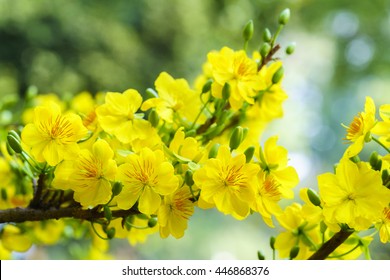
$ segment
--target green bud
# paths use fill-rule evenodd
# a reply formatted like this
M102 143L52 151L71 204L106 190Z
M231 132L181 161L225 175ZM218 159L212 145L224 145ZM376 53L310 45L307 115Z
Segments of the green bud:
M300 249L299 246L295 246L291 249L290 254L290 258L291 260L297 257L298 254Z
M253 20L249 20L245 26L243 30L243 37L245 41L249 41L252 37L253 36L254 28Z
M262 57L263 58L267 56L271 50L271 46L268 42L264 42L266 43L263 43L260 49L260 53Z
M112 190L113 196L117 196L122 190L123 187L121 182L115 182L112 188Z
M370 132L367 132L365 136L364 141L367 143L371 141L372 140L372 136Z
M150 98L156 98L158 97L158 93L153 89L151 88L147 88L146 91L146 95L147 99Z
M154 228L152 227L156 226L157 222L157 217L154 216L152 217L148 220L148 227L150 228Z
M275 250L275 245L274 247L276 239L276 238L272 236L270 239L270 246L272 250Z
M208 158L216 158L216 156L217 156L220 145L220 144L217 143L213 145L210 150L208 156Z
M385 185L388 181L390 177L389 169L384 169L382 172L382 176L381 174L383 184Z
M15 153L19 153L18 154L22 152L22 149L20 139L19 137L16 138L13 132L15 131L10 131L7 136L7 141L9 145Z
M284 69L282 65L274 74L272 77L272 83L275 84L279 83L281 80L284 74Z
M354 155L356 156L350 158L351 161L355 163L359 163L361 161L359 156L358 155Z
M192 137L196 136L197 132L196 133L196 129L193 129L185 132L185 137Z
M374 151L371 155L369 161L370 164L373 170L380 171L382 167L382 161L378 153L379 152Z
M307 194L310 201L313 205L317 206L321 206L321 201L317 193L313 190L309 188L307 190Z
M115 228L109 228L106 232L107 236L109 239L113 239L115 236L116 231Z
M202 90L202 94L209 92L211 88L213 81L214 80L211 79L207 80L205 84L203 86Z
M110 208L108 207L110 206L105 205L104 208L104 214L105 218L109 221L111 221L112 217L112 213Z
M1 191L1 199L5 201L9 198L8 197L7 192L5 188L2 188Z
M151 124L153 127L157 127L159 123L160 119L156 111L156 110L152 109L154 110L151 110L148 116L148 120Z
M14 150L12 149L7 140L6 145L6 147L8 154L12 156L13 155L15 154Z
M320 224L320 231L321 233L325 233L326 229L327 231L327 225L323 222L325 221L321 221Z
M253 157L255 151L255 147L253 146L251 146L247 148L244 153L246 157L246 163L249 163Z
M237 149L242 142L243 138L243 128L240 126L238 126L234 128L231 136L230 139L229 145L231 150Z
M278 23L282 25L286 25L288 22L290 18L290 9L287 8L281 12L279 16Z
M229 100L230 95L231 91L231 88L229 83L225 83L222 89L222 97L224 101L225 99L225 101Z
M257 253L258 260L265 260L265 256L259 251Z
M296 43L295 42L291 43L288 47L287 45L286 51L286 54L290 55L295 51Z
M186 171L185 174L185 182L187 185L188 186L192 186L194 183L193 177L193 173L190 169Z
M272 38L272 35L269 29L267 28L266 27L263 33L263 38L264 42L270 42Z

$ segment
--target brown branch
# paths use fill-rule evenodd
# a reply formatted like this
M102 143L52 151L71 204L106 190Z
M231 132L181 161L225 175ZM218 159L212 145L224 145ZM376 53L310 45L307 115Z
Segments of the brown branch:
M15 208L3 210L0 210L0 223L20 223L28 221L40 221L52 219L71 218L79 219L88 220L92 221L100 218L104 218L104 212L99 212L94 209L82 209L78 207L74 207L70 208L62 208L56 209L56 208L44 210L39 209L27 208ZM139 214L138 210L132 209L127 210L116 210L112 211L112 217L118 218L119 217L125 217L134 214Z
M273 55L280 49L280 45L278 44L274 46L268 54L262 61L261 63L258 67L258 71L260 71L262 68L264 66L273 59Z
M332 252L342 244L343 244L346 239L355 231L351 230L344 230L342 229L320 247L308 260L323 260L327 258Z

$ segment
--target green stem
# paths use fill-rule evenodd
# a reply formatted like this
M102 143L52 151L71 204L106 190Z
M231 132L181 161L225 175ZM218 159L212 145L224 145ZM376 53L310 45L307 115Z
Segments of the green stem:
M202 113L203 112L210 101L211 99L211 93L210 91L210 95L207 101L206 101L197 115L190 128L189 129L189 130L193 129L197 121Z
M358 243L355 247L348 251L342 254L333 256L328 256L328 258L339 258L345 256L349 254L355 250L360 246L360 242L358 242Z
M98 237L104 240L111 240L107 237L104 237L99 234L95 228L93 221L91 221L91 225L94 232Z
M380 142L378 138L377 140L377 138L372 136L372 140L373 140L386 150L389 154L390 153L390 149L385 146L381 141Z

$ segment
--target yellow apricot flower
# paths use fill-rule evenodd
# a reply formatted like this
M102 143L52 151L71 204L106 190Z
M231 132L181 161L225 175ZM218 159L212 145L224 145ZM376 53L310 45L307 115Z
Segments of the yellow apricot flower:
M279 184L272 175L267 175L265 172L261 171L257 175L258 185L255 191L255 199L251 206L254 211L259 212L266 224L271 227L274 227L271 217L274 215L278 215L282 213L282 210L278 203L281 200L282 196L279 190Z
M160 236L163 238L167 238L170 234L176 238L182 238L187 227L188 220L194 212L194 204L191 200L192 196L190 190L187 186L183 186L177 190L172 194L168 195L164 197L163 202L159 209L158 214L158 221L160 232Z
M142 97L135 89L128 89L123 94L115 92L108 92L105 97L105 103L96 108L96 112L99 124L100 124L104 131L114 135L116 137L122 142L126 144L130 143L136 139L145 139L149 136L144 132L150 126L151 126L149 122L143 119L143 114L136 113L142 102Z
M82 124L81 118L78 115L71 113L63 115L61 112L60 107L54 103L48 103L48 106L39 106L34 109L34 122L26 125L22 131L21 138L24 144L38 162L47 162L50 166L55 166L64 159L71 159L77 156L79 152L79 147L76 143L87 135L87 130Z
M235 51L227 47L223 47L219 52L210 52L208 55L208 61L211 65L212 69L212 74L215 81L212 86L212 95L218 98L222 98L222 89L225 83L229 83L231 90L229 100L230 105L235 111L242 107L244 101L250 104L254 104L254 98L257 94L257 91L261 89L261 80L257 70L257 63L253 60L247 57L246 52L242 50L238 51Z
M34 242L37 244L53 245L58 242L58 241L61 237L62 234L65 227L65 222L62 220L44 220L46 221L38 222L30 222L29 225L33 228Z
M275 247L279 252L280 258L288 258L292 247L299 246L299 252L295 259L301 260L309 258L314 252L316 250L315 245L320 243L320 236L317 223L311 223L305 220L302 210L302 206L298 203L294 203L287 207L282 214L276 217L281 226L288 231L281 232L276 238L275 243Z
M88 92L81 92L72 98L71 103L71 108L73 111L81 116L83 123L83 125L89 129L91 131L96 131L98 126L97 116L95 110L97 105L92 95Z
M380 240L383 244L384 243L390 242L390 207L385 207L383 210L381 219L379 223L377 223L376 227L377 227L379 231Z
M166 72L162 72L155 81L155 86L158 93L158 97L147 99L142 105L141 109L145 111L151 108L156 108L156 111L161 118L162 119L170 123L174 122L174 116L176 113L186 121L191 122L195 121L202 104L200 98L200 94L189 87L188 82L184 79L175 79ZM203 116L197 119L199 121L206 119Z
M93 145L91 151L87 149L81 150L78 158L72 161L65 161L58 165L54 173L55 177L52 183L53 187L65 190L70 189L74 190L74 199L80 203L83 207L94 207L100 204L105 204L110 200L112 193L112 189L110 181L114 181L117 168L116 163L113 159L114 154L112 150L105 140L99 139Z
M215 204L218 210L225 214L231 214L238 219L243 219L249 214L250 206L255 198L256 176L259 170L259 166L252 163L246 163L246 159L244 154L240 154L234 157L230 153L228 146L221 146L219 150L216 158L208 159L203 166L194 173L193 178L195 183L201 190L200 198L206 202L211 204Z
M378 135L380 136L379 141L384 145L387 147L390 147L390 104L385 104L380 106L379 110L379 114L382 120L378 122L372 130L373 133Z
M125 163L118 167L117 180L121 181L123 185L123 188L121 192L116 198L117 205L121 209L130 209L136 202L138 199L138 207L139 211L145 214L154 214L158 209L160 207L161 199L160 195L168 195L172 193L177 189L179 182L178 178L175 176L172 164L165 160L164 153L160 150L153 151L148 148L143 148L139 154L132 154L127 157Z
M20 228L14 225L8 224L6 224L3 228L1 234L1 238L2 244L4 248L10 251L24 252L28 250L32 245L32 241L29 235L21 230Z
M347 132L345 139L351 143L349 147L346 150L343 156L349 158L356 156L362 150L367 137L369 136L371 131L376 123L376 119L375 114L376 110L374 102L372 98L367 96L365 101L364 112L360 112L359 114L355 116L353 120L348 127L343 125L346 128Z
M185 134L182 128L177 130L169 146L169 149L174 153L179 156L192 161L195 162L199 162L206 154L205 150L201 145L195 138L191 137L185 137Z
M371 169L369 165L363 162L356 164L348 159L342 159L336 169L336 174L328 173L322 174L318 176L318 182L320 195L323 201L323 213L326 223L344 223L356 230L364 230L380 219L383 210L390 202L390 191L382 185L381 173Z
M279 183L279 190L283 198L293 198L294 194L292 188L296 186L299 182L298 175L296 171L292 166L288 166L288 151L284 147L277 145L278 136L273 136L268 139L264 144L264 149L260 148L260 166L262 170L269 174L272 174L277 182Z

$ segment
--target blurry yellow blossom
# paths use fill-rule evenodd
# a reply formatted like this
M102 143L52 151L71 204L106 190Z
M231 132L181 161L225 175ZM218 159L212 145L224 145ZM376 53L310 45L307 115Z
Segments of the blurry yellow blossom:
M161 118L169 123L175 122L176 113L187 122L191 122L195 121L201 107L200 93L197 92L191 89L185 79L175 79L165 72L162 72L155 81L155 86L159 97L147 99L142 105L142 110L146 111L151 108L155 108L157 113ZM204 117L202 116L197 120L204 121Z
M172 164L165 160L164 153L160 150L153 151L148 148L143 148L139 154L131 154L126 159L126 163L122 164L118 169L117 179L123 183L123 188L121 193L116 197L116 201L120 209L130 209L136 202L138 199L138 208L142 213L149 214L155 213L159 208L161 201L160 195L168 195L174 192L178 186L179 182L177 177L174 174L174 170Z
M95 101L92 95L88 92L81 92L72 98L71 103L71 108L75 113L80 115L82 119L83 125L91 131L96 131L98 124L97 116L95 110L97 106Z
M10 251L24 252L28 250L32 245L32 241L29 235L25 233L23 233L21 229L18 227L14 225L8 224L6 224L3 228L1 233L0 233L2 244L4 248Z
M65 190L70 189L74 190L74 199L79 202L85 207L93 207L97 205L107 203L110 199L112 194L112 190L110 181L114 181L117 168L116 163L113 159L114 154L112 150L105 140L99 139L93 145L92 150L83 149L80 153L78 158L72 161L63 161L55 170L55 177L52 183L54 187Z
M24 124L26 124L30 123L34 121L34 108L38 106L50 106L50 104L54 103L60 107L61 111L65 111L66 105L57 95L53 93L48 93L50 94L40 94L34 97L31 101L32 102L31 107L25 109L22 115L22 119Z
M260 168L256 164L250 163L246 163L246 159L244 154L240 154L235 157L231 156L228 146L220 146L217 157L209 159L205 162L204 166L195 172L193 178L196 184L201 190L200 198L206 202L211 204L215 204L218 210L225 214L231 214L238 219L243 219L249 214L250 204L255 200L256 176Z
M76 142L83 138L87 135L87 130L82 124L80 117L71 113L62 115L60 109L55 103L51 103L44 107L40 106L36 107L34 111L34 122L26 125L22 131L21 137L23 142L37 161L42 162L46 161L49 165L54 166L56 165L64 159L71 159L77 156L79 152L79 147Z
M190 190L187 186L184 186L175 191L175 193L168 195L164 197L163 202L159 209L158 214L158 223L160 227L160 236L164 238L168 237L170 234L176 238L180 238L184 236L184 231L186 230L188 221L190 217L194 212L194 204L191 200L192 196Z
M371 97L366 97L365 105L364 108L364 112L360 112L359 114L355 116L353 120L349 126L343 126L346 128L347 132L345 139L351 143L344 153L343 157L351 158L360 153L363 148L365 141L367 141L367 137L370 136L370 133L376 123L376 119L375 114L376 110L374 102Z
M47 221L36 222L32 222L31 224L33 228L34 239L36 243L38 243L48 245L52 245L56 244L61 237L62 234L65 226L65 224L63 220L45 220Z
M222 98L222 89L225 83L229 83L231 90L229 100L231 107L235 110L240 109L245 101L250 104L254 104L254 98L257 94L257 91L261 89L262 86L260 76L258 75L257 64L256 62L247 57L246 52L242 50L238 51L235 51L227 47L223 47L219 52L210 52L208 55L208 61L212 67L212 74L215 81L212 86L212 93L214 97Z
M123 94L115 92L108 92L105 97L105 103L96 108L99 123L105 132L112 134L125 144L131 143L134 139L145 139L149 136L145 132L146 129L151 126L149 122L143 119L143 114L136 113L141 105L142 101L141 95L135 89L128 89Z
M390 207L385 207L383 210L382 215L380 221L376 225L379 231L380 240L383 244L384 243L390 242Z
M380 219L383 210L390 202L390 191L382 185L381 175L380 172L372 170L367 163L361 163L358 165L347 159L342 159L336 169L336 174L328 173L322 174L318 176L318 182L320 195L323 201L323 213L325 218L325 222L334 223L344 223L356 230L363 230L368 228L375 222Z
M379 140L387 147L390 147L390 104L385 104L380 106L379 111L380 116L382 120L377 123L373 129L372 132L380 136Z
M194 162L199 162L204 155L206 154L205 150L202 146L195 138L191 137L185 137L185 133L184 133L183 129L178 129L175 134L169 146L169 149L176 154L180 156L190 160Z

